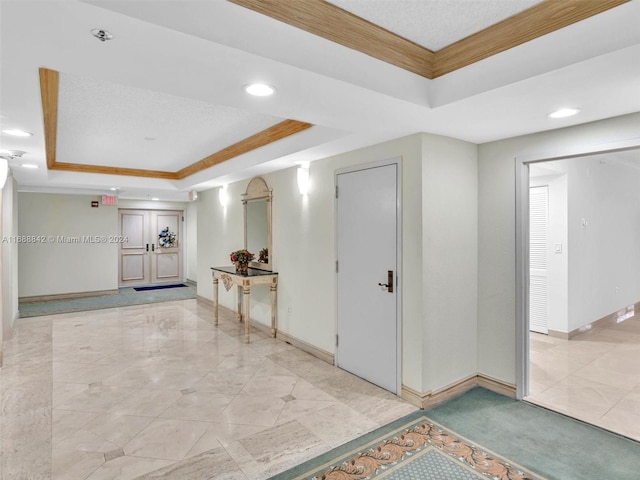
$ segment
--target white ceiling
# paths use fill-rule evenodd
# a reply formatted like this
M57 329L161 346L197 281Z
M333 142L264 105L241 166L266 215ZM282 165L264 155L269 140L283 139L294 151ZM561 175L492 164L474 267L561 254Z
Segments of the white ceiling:
M373 0L329 0L329 2L339 7L433 51L436 51L531 7L543 0Z
M122 198L146 198L152 194L166 200L185 199L188 189L202 189L419 132L429 132L481 143L640 111L640 2L636 0L431 81L223 0L125 1L23 1L0 0L0 126L23 128L35 134L24 140L2 134L0 148L26 150L23 160L10 162L21 190L90 191L105 193L112 186L122 187ZM38 73L39 66L61 71L61 89L57 161L176 171L264 127L287 118L314 123L315 127L178 181L47 170ZM532 2L482 1L488 15L480 15L463 0L440 2L406 0L407 9L381 7L362 14L373 20L381 11L391 23L386 27L408 37L423 13L407 15L414 8L434 7L422 25L448 25L430 39L416 38L430 48L468 34L468 22L449 24L451 13L465 11L463 18L486 23L513 14L507 8L521 9ZM277 94L269 98L248 98L241 86L257 79L277 86ZM550 121L545 114L561 106L578 106L582 111L577 117ZM113 41L101 43L89 34L93 28L103 28L116 35ZM376 6L378 1L358 2L335 0L335 4L355 10L361 2ZM27 161L41 165L37 171L25 170L19 165Z

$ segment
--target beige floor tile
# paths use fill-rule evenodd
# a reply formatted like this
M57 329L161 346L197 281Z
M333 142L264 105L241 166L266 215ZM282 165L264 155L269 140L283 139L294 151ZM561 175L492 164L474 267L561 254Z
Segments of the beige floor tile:
M274 425L285 405L285 401L279 398L275 398L256 396L251 396L242 394L237 396L220 415L217 422L245 425L250 425L270 427Z
M290 375L286 376L280 375L271 375L267 376L258 376L254 377L245 384L243 391L249 395L257 395L269 397L282 397L288 395L290 395L296 383L298 378Z
M213 422L217 420L226 407L227 407L236 396L210 393L195 391L195 392L184 394L174 403L159 415L164 418Z
M196 455L220 446L224 446L244 438L249 437L270 427L247 425L239 425L223 423L213 423L188 453L188 456Z
M122 456L106 462L85 480L132 480L142 475L174 463L172 461L159 459Z
M216 370L209 373L193 386L198 391L214 393L237 395L241 391L244 386L252 377L252 373L236 373L231 370L222 371Z
M257 330L249 345L243 343L243 325L236 322L232 312L225 311L219 328L212 326L211 310L191 301L69 314L19 322L15 338L7 343L11 359L0 372L2 409L2 469L17 478L103 479L156 478L200 478L203 471L208 477L225 480L264 480L276 473L414 409L395 396L323 362ZM18 456L16 445L26 445Z
M628 390L622 389L599 383L576 376L569 376L538 395L532 397L532 401L553 409L566 413L572 414L578 418L590 421L600 418L604 414L627 394Z
M296 421L303 425L330 446L334 447L346 442L364 433L371 431L380 425L376 423L349 407L343 404L336 404L328 407L320 411L307 414L296 418Z
M155 458L176 461L182 459L212 424L203 422L158 418L141 431L137 436L124 446L124 453L128 456Z
M54 447L67 437L79 430L98 415L95 413L91 413L54 409L52 412L52 443Z
M100 453L71 450L63 450L55 448L52 452L52 471L51 480L72 480L85 479L100 467L105 461L104 455Z
M109 410L112 413L127 415L155 417L159 415L181 397L182 393L176 390L159 390L147 388L142 388L136 390L120 402L110 407ZM113 387L117 389L122 387Z
M84 412L106 412L123 401L135 391L130 387L109 386L98 384L89 387L78 394L63 402L62 402L55 407L62 410L72 410Z

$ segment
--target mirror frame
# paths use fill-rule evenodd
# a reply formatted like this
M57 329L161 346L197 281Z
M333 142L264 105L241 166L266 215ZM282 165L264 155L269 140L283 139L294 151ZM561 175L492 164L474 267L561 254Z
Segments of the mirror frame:
M262 263L255 261L249 262L249 267L268 271L272 271L272 260L273 256L272 241L272 191L268 186L265 180L261 177L255 177L250 180L245 193L241 195L242 199L244 216L244 248L247 249L247 204L248 202L265 200L267 207L267 239L268 257L269 261L266 263ZM257 256L258 252L251 252Z

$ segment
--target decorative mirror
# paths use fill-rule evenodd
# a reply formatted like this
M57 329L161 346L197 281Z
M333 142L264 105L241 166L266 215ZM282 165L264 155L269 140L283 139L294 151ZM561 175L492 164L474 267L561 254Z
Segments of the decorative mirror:
M266 183L262 177L254 177L248 184L246 192L242 196L242 200L244 208L244 246L250 252L254 254L254 261L249 263L249 267L272 271L272 231L271 227L272 205L272 190L268 188Z

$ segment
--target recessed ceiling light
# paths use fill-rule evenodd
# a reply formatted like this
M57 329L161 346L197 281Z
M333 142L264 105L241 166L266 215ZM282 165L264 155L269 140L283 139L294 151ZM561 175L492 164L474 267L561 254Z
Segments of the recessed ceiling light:
M150 200L155 201L159 201L159 198L158 197L154 197Z
M9 135L21 137L26 137L31 136L34 134L33 133L19 129L3 129L2 132Z
M22 164L22 167L28 169L38 169L39 167L38 165L34 164Z
M249 94L255 96L269 96L274 94L276 90L273 86L267 84L261 83L255 83L249 84L244 86L244 90Z
M578 114L580 111L580 109L571 107L573 108L562 108L548 114L547 116L550 118L558 119L559 118L564 118L572 116Z
M110 190L113 191L118 191L119 189L119 187L111 187Z

